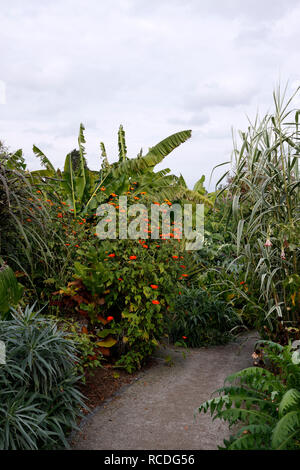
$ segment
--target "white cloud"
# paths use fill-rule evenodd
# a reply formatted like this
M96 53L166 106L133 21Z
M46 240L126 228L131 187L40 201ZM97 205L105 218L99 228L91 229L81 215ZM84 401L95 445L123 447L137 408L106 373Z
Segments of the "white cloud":
M0 80L6 83L6 105L0 105L0 137L13 149L23 147L32 168L38 164L31 151L33 143L41 147L58 166L62 167L65 154L76 146L79 123L84 122L86 129L88 159L91 167L97 168L99 164L99 142L104 140L112 160L117 154L117 129L121 122L125 127L129 151L135 156L142 146L145 150L173 132L186 128L193 128L193 138L168 157L162 165L170 167L176 174L182 173L191 186L204 172L208 178L213 166L229 158L231 150L231 126L242 128L246 126L245 113L253 117L259 107L262 113L271 106L272 90L281 77L283 84L288 78L293 88L298 81L300 4L297 0L223 0L206 2L174 0L111 0L107 2L96 0L17 0L11 2L0 0L0 47L1 57Z

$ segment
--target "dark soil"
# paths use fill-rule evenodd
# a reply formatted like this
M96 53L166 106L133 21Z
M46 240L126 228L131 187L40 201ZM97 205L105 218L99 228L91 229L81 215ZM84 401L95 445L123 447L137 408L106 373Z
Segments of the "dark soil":
M92 410L114 395L123 385L131 383L137 374L129 374L124 371L116 371L113 367L105 366L102 368L98 368L86 374L86 380L85 384L81 384L80 389L83 394L86 398L86 405Z
M80 390L86 398L86 403L91 411L102 404L107 400L114 396L119 390L123 386L131 384L137 377L140 373L149 369L154 365L158 363L153 357L145 365L140 371L130 374L123 370L116 369L110 365L106 365L87 372L85 376L85 383L80 384Z

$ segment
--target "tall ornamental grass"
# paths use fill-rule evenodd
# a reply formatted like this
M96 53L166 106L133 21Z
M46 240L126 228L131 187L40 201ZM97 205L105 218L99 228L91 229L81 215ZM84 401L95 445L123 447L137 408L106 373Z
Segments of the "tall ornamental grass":
M232 236L234 240L236 252L229 269L233 266L241 273L256 295L255 305L264 328L273 333L280 330L299 327L300 307L299 244L300 232L299 215L299 167L300 145L299 118L300 110L293 108L293 101L299 90L288 99L286 97L286 90L282 93L279 87L274 94L274 110L272 114L266 114L261 120L257 117L255 121L250 123L246 132L240 132L241 143L239 147L235 142L232 160L232 170L224 174L223 178L227 177L228 183L218 194L225 193L230 203L230 216L235 222L235 232Z

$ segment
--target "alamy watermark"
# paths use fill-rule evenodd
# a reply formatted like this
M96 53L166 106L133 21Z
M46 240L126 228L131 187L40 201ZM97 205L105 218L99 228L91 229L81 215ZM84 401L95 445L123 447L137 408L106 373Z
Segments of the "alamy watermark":
M5 343L2 341L0 341L0 365L6 364L6 350Z
M96 215L102 218L98 223L96 229L96 234L101 240L106 239L169 239L171 238L179 240L184 238L186 242L185 247L186 250L198 250L202 248L204 240L204 204L184 204L183 206L179 204L161 204L155 203L151 204L150 209L143 204L138 203L127 206L127 196L120 196L117 203L107 203L99 205Z
M2 104L6 104L6 85L4 81L0 80L0 105Z

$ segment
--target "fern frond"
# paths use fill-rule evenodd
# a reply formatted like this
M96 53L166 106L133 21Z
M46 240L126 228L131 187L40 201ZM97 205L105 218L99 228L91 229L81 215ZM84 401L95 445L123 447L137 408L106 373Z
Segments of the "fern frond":
M291 411L281 418L275 427L272 436L272 448L278 450L287 449L295 440L300 438L300 410Z
M255 450L270 449L271 447L270 437L272 430L271 426L264 424L252 424L241 428L237 435L233 437L230 441L227 441L226 450L248 450L250 449Z
M278 411L280 419L282 417L290 411L294 409L295 410L300 410L300 392L296 389L289 389L284 395L281 400Z

